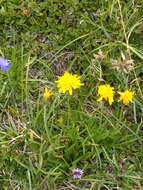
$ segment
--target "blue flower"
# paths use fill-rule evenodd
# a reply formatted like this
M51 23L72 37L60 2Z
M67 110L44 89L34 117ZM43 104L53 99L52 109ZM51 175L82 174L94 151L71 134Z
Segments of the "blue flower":
M2 71L7 72L11 66L11 64L7 61L9 60L4 59L6 58L0 57L0 68Z

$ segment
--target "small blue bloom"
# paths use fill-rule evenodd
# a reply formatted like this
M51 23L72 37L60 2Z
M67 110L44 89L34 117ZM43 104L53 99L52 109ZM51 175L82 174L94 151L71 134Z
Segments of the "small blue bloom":
M9 60L4 59L6 58L0 57L0 68L2 71L7 72L11 66L11 64L7 61Z

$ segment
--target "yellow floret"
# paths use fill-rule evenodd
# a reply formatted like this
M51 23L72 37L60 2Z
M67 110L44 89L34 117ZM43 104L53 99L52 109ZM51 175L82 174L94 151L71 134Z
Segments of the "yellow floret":
M103 85L100 85L98 88L98 95L99 97L97 101L101 101L104 100L108 101L111 106L114 101L113 97L114 98L115 91L114 93L114 88L107 84Z
M57 86L58 88L60 93L64 93L69 92L70 95L72 95L73 91L73 89L76 89L81 87L82 85L83 87L83 83L81 83L80 78L80 77L75 74L71 74L68 72L66 72L62 75L64 76L59 77L57 81L56 80Z
M118 92L120 95L119 101L121 101L124 105L128 105L129 103L133 102L134 94L134 92L127 90L123 91L125 92Z
M49 91L47 87L44 89L43 98L43 99L46 103L49 99L53 94L53 93Z

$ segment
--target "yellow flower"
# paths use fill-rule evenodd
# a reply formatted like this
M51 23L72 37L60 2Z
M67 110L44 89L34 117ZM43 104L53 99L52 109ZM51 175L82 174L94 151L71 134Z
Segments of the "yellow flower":
M133 102L134 94L135 93L129 90L125 90L124 92L118 92L120 95L119 101L120 101L125 105L127 105L131 102Z
M58 88L60 93L64 93L69 92L70 95L72 95L73 89L76 89L81 87L82 85L83 87L83 83L81 83L80 78L80 77L75 74L70 74L70 73L66 71L63 75L64 76L60 76L57 81L56 80L57 86Z
M98 100L96 101L102 101L103 99L109 102L110 106L113 102L115 100L113 99L115 92L114 93L114 88L107 84L103 85L100 85L98 88L98 95L100 96Z
M43 99L46 103L49 99L53 94L53 93L49 91L47 87L44 89L43 98Z

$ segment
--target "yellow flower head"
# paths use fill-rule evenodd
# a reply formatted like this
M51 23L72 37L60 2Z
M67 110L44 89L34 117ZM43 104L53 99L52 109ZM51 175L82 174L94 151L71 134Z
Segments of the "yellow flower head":
M134 92L127 90L123 91L125 92L118 92L120 95L119 101L120 101L125 105L127 105L131 102L133 102L134 94Z
M69 92L70 95L72 95L73 89L76 89L81 87L82 85L83 87L83 83L81 83L80 78L80 77L75 74L70 74L69 72L65 72L62 77L61 75L56 82L57 83L57 87L58 87L60 93L64 93Z
M99 85L98 90L99 99L96 101L102 101L103 99L109 102L110 106L113 102L115 100L113 99L115 92L114 93L114 88L107 84L103 85Z
M44 89L43 98L43 99L46 103L49 99L53 94L53 93L49 91L47 87Z

